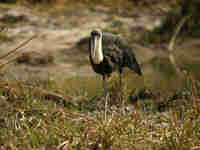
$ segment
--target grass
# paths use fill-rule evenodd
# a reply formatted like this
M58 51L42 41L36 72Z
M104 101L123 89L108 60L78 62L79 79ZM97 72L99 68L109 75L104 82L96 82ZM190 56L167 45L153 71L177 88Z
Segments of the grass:
M198 29L200 25L200 22L196 20L199 18L199 2L194 1L180 0L176 0L174 4L172 3L173 4L170 10L164 15L166 16L161 26L157 28L156 28L152 31L146 31L142 38L146 43L168 43L170 40L175 31L175 27L178 25L182 18L183 18L186 16L193 16L189 19L187 20L181 29L178 37L183 40L184 39L199 38L200 35Z
M176 88L174 81L178 81L172 76L173 72L168 64L164 67L160 65L159 60L155 60L155 69L159 72L169 72L169 74L162 79L158 80L159 74L150 79L156 79L157 86L148 81L149 86L145 86L150 77L145 75L145 81L139 78L134 74L126 71L123 77L123 98L126 103L126 110L125 114L121 114L121 104L118 77L114 76L108 83L108 87L110 94L108 116L108 120L104 121L104 94L100 77L71 77L63 79L54 77L50 77L48 80L44 81L29 80L24 82L22 81L4 80L1 77L0 88L0 149L20 150L35 149L47 150L86 149L99 149L103 150L116 149L132 149L141 150L145 149L152 150L184 150L189 149L196 150L200 148L200 125L200 82L193 79L193 76L187 76L184 84L184 88ZM46 92L51 92L62 96L62 101L57 100L58 97L47 97ZM174 91L171 91L165 87L174 87ZM95 3L104 1L93 1ZM81 1L85 3L90 1Z
M7 42L12 41L12 38L8 37L7 35L3 34L0 33L0 42L2 43L3 42Z
M44 54L46 55L38 53L31 51L33 52L25 52L20 56L16 59L16 62L20 64L22 63L35 66L45 65L54 64L54 56L50 54Z
M3 30L7 30L3 28L5 27L0 27L1 28L3 29L0 29L0 43L7 42L11 42L13 39L7 35L9 34L5 33L7 32Z
M110 85L109 89L112 95L110 101L115 101L111 106L117 106L116 110L110 109L108 113L109 117L106 122L103 118L103 107L99 106L103 104L103 92L101 88L101 82L99 78L88 78L90 77L80 78L76 77L74 78L67 78L62 81L51 78L39 86L48 91L52 91L69 97L65 100L74 103L78 107L72 107L58 103L52 99L47 99L41 94L36 92L28 86L26 82L19 81L1 82L0 95L0 139L1 149L51 149L111 149L131 149L168 150L175 149L179 150L190 149L198 149L200 146L199 137L200 139L200 129L199 125L200 121L199 115L200 109L199 97L200 91L199 86L199 82L193 81L189 79L187 92L192 93L184 95L184 91L180 89L179 93L174 93L171 97L163 95L157 96L155 91L149 91L156 96L146 98L138 95L138 101L134 104L127 104L127 107L134 107L128 110L125 115L121 114L119 110L120 106L116 96L119 91L117 85L114 81L110 81ZM160 107L167 107L164 112L159 110ZM126 88L124 88L125 99L127 95ZM31 81L32 82L32 86L35 81Z

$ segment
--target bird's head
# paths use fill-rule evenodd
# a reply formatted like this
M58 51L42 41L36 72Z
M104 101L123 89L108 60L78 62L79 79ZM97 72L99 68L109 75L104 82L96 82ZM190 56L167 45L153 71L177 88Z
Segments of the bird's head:
M90 48L91 46L90 52L91 50L91 55L92 59L95 64L100 64L103 60L102 44L102 31L99 29L94 29L93 31L92 29L91 36L91 41L90 45L91 43Z
M91 36L94 37L100 37L98 38L102 37L102 33L101 29L95 28L97 29L93 29L91 32Z

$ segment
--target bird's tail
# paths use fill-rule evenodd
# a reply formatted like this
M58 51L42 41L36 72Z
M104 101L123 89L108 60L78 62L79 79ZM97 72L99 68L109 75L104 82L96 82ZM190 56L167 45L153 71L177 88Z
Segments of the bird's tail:
M134 64L133 70L139 75L142 76L143 75L139 64L138 65L137 60Z
M134 55L133 54L130 58L129 56L128 67L135 72L140 76L144 75L143 74L141 70L141 68L136 59Z

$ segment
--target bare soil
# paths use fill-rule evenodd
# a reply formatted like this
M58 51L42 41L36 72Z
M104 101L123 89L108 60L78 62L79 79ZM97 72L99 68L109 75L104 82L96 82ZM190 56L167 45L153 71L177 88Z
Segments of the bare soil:
M11 6L7 7L0 7L0 25L8 27L8 31L5 33L13 40L9 41L1 42L0 51L0 55L4 55L24 41L28 39L33 35L37 35L37 37L24 47L20 51L17 55L34 52L42 58L47 59L45 58L52 55L53 63L42 65L43 64L33 65L25 61L18 63L9 64L6 68L6 72L18 79L23 79L32 76L37 76L41 78L53 75L58 76L71 76L75 75L80 76L91 76L95 75L90 66L88 58L87 41L90 31L94 28L99 27L106 30L110 30L116 32L122 28L124 31L123 37L127 35L127 39L133 47L135 43L131 43L144 31L140 29L151 30L163 23L162 22L163 16L157 15L151 15L150 13L144 12L138 13L138 10L133 10L133 12L125 13L111 13L108 8L98 7L94 9L80 9L68 10L57 13L40 13L24 7L14 7ZM162 63L162 59L167 58L166 51L160 47L153 45L151 49L139 48L135 48L135 53L145 75L152 75L155 71L155 58L159 58L161 62L156 61L156 64L166 65ZM189 41L179 42L176 47L175 55L179 65L184 68L184 64L200 64L199 40L191 40ZM134 36L132 30L138 30ZM10 59L6 58L0 61L4 62ZM32 59L37 58L33 56Z

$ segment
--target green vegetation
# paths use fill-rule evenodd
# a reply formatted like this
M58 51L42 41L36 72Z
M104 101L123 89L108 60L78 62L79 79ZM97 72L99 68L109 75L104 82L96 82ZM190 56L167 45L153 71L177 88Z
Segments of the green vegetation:
M3 27L1 27L0 32L0 43L5 42L13 41L12 40L12 38L8 36L5 28Z
M4 34L0 33L0 43L3 42L7 42L13 40L5 34L3 33Z

